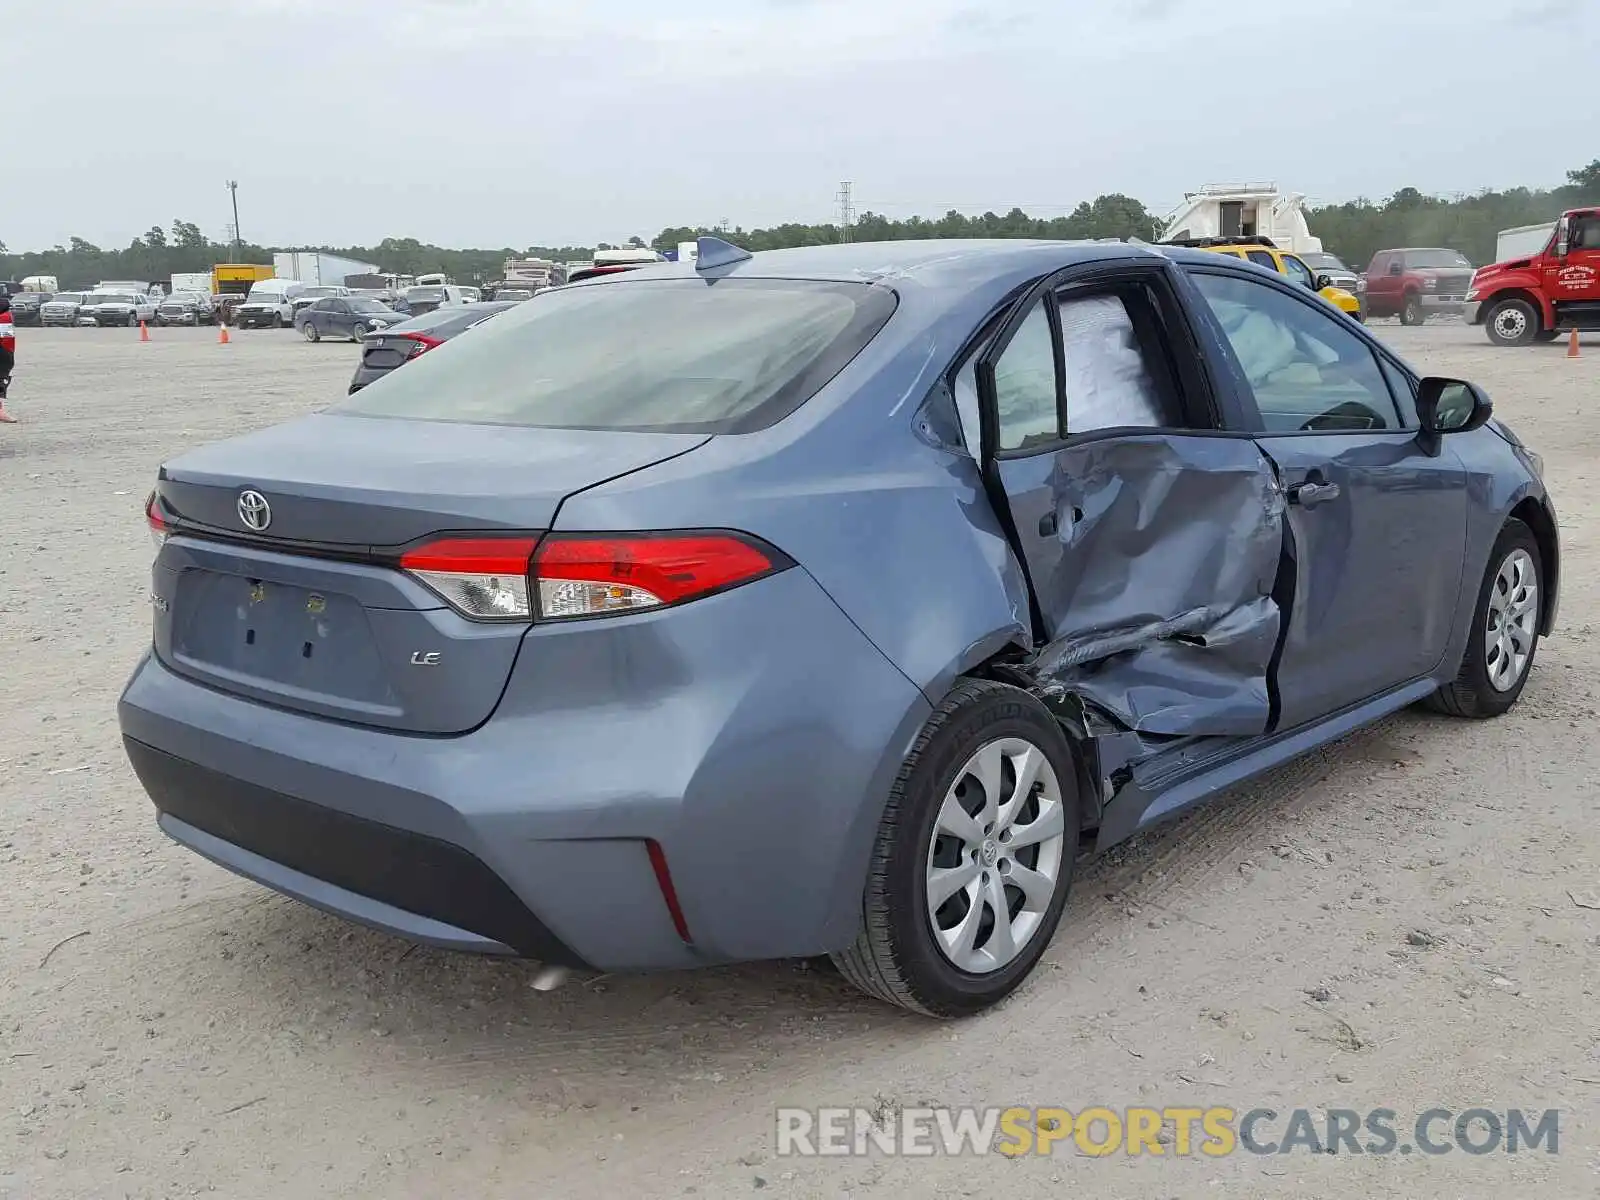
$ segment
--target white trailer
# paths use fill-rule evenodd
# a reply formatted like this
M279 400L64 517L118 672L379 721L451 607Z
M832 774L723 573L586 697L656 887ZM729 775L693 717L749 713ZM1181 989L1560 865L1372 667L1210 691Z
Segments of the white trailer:
M1502 263L1517 259L1532 257L1541 253L1548 245L1557 223L1553 220L1509 229L1498 232L1494 263Z
M212 274L208 272L197 272L195 273L175 273L171 276L170 285L170 293L189 292L204 294L210 294L212 287Z
M312 286L330 285L343 287L348 276L379 274L381 269L375 265L319 251L276 252L273 257L274 273L277 278L297 281Z

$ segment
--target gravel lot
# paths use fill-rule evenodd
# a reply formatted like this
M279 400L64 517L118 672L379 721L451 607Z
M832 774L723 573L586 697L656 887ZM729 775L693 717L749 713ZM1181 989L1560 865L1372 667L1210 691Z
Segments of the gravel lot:
M223 348L210 330L155 330L148 346L125 330L23 330L12 407L23 423L0 434L0 1197L339 1197L828 1196L1061 1196L1075 1183L1107 1196L1590 1197L1600 1181L1599 846L1597 811L1595 466L1600 447L1600 338L1568 362L1564 344L1497 352L1477 329L1444 325L1381 329L1418 366L1476 379L1545 461L1564 525L1563 615L1517 711L1483 725L1408 712L1118 851L1081 872L1063 925L1036 979L999 1012L962 1025L934 1025L869 1003L828 972L785 963L670 977L606 979L536 994L531 967L435 953L339 922L217 870L162 837L118 743L113 702L148 637L148 541L139 508L163 457L306 411L341 396L356 356L348 343L303 344L293 333L239 333ZM967 1104L1345 1107L1565 1109L1560 1155L1171 1158L773 1159L775 1106Z

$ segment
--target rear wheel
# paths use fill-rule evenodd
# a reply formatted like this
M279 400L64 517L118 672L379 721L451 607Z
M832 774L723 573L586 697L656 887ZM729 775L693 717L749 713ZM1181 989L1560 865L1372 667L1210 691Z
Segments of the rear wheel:
M1419 326L1425 323L1426 317L1420 296L1415 293L1407 293L1400 314L1400 321L1402 325L1411 326Z
M977 1013L1003 999L1027 977L1048 945L1064 907L1077 852L1080 810L1074 757L1061 728L1037 699L1018 689L989 681L969 680L961 683L930 717L894 784L880 825L863 902L862 926L854 945L833 958L844 976L863 990L893 1004L939 1018Z
M1527 525L1513 518L1505 524L1491 553L1475 611L1469 641L1456 679L1429 698L1429 706L1448 715L1478 718L1497 717L1511 708L1520 696L1536 656L1541 610L1542 563L1537 541Z
M320 333L315 325L312 321L306 320L302 326L302 332L305 338L309 342L317 342L320 338Z
M1541 323L1537 310L1526 300L1514 298L1497 302L1485 316L1485 329L1490 342L1500 346L1524 346L1529 344L1539 335Z

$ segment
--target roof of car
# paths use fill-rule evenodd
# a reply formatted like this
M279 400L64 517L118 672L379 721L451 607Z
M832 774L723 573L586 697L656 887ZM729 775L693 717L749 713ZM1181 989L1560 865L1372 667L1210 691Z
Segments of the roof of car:
M933 287L961 282L979 276L1040 274L1074 264L1120 257L1135 258L1167 249L1144 244L1115 241L1045 241L1014 239L935 239L834 244L757 252L751 259L724 269L732 276L852 281L910 280ZM696 272L693 263L645 264L633 270L593 282L602 286L611 280L692 277Z

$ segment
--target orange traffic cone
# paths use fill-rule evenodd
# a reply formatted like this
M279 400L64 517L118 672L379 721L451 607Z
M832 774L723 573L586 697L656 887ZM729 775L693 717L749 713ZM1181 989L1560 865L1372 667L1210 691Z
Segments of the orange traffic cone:
M140 342L150 342L149 332L145 322L140 321L139 325L140 331Z
M230 343L230 336L228 326L222 323L219 327L218 344L226 345Z
M1567 353L1567 358L1580 358L1580 350L1579 333L1576 328L1571 331Z

